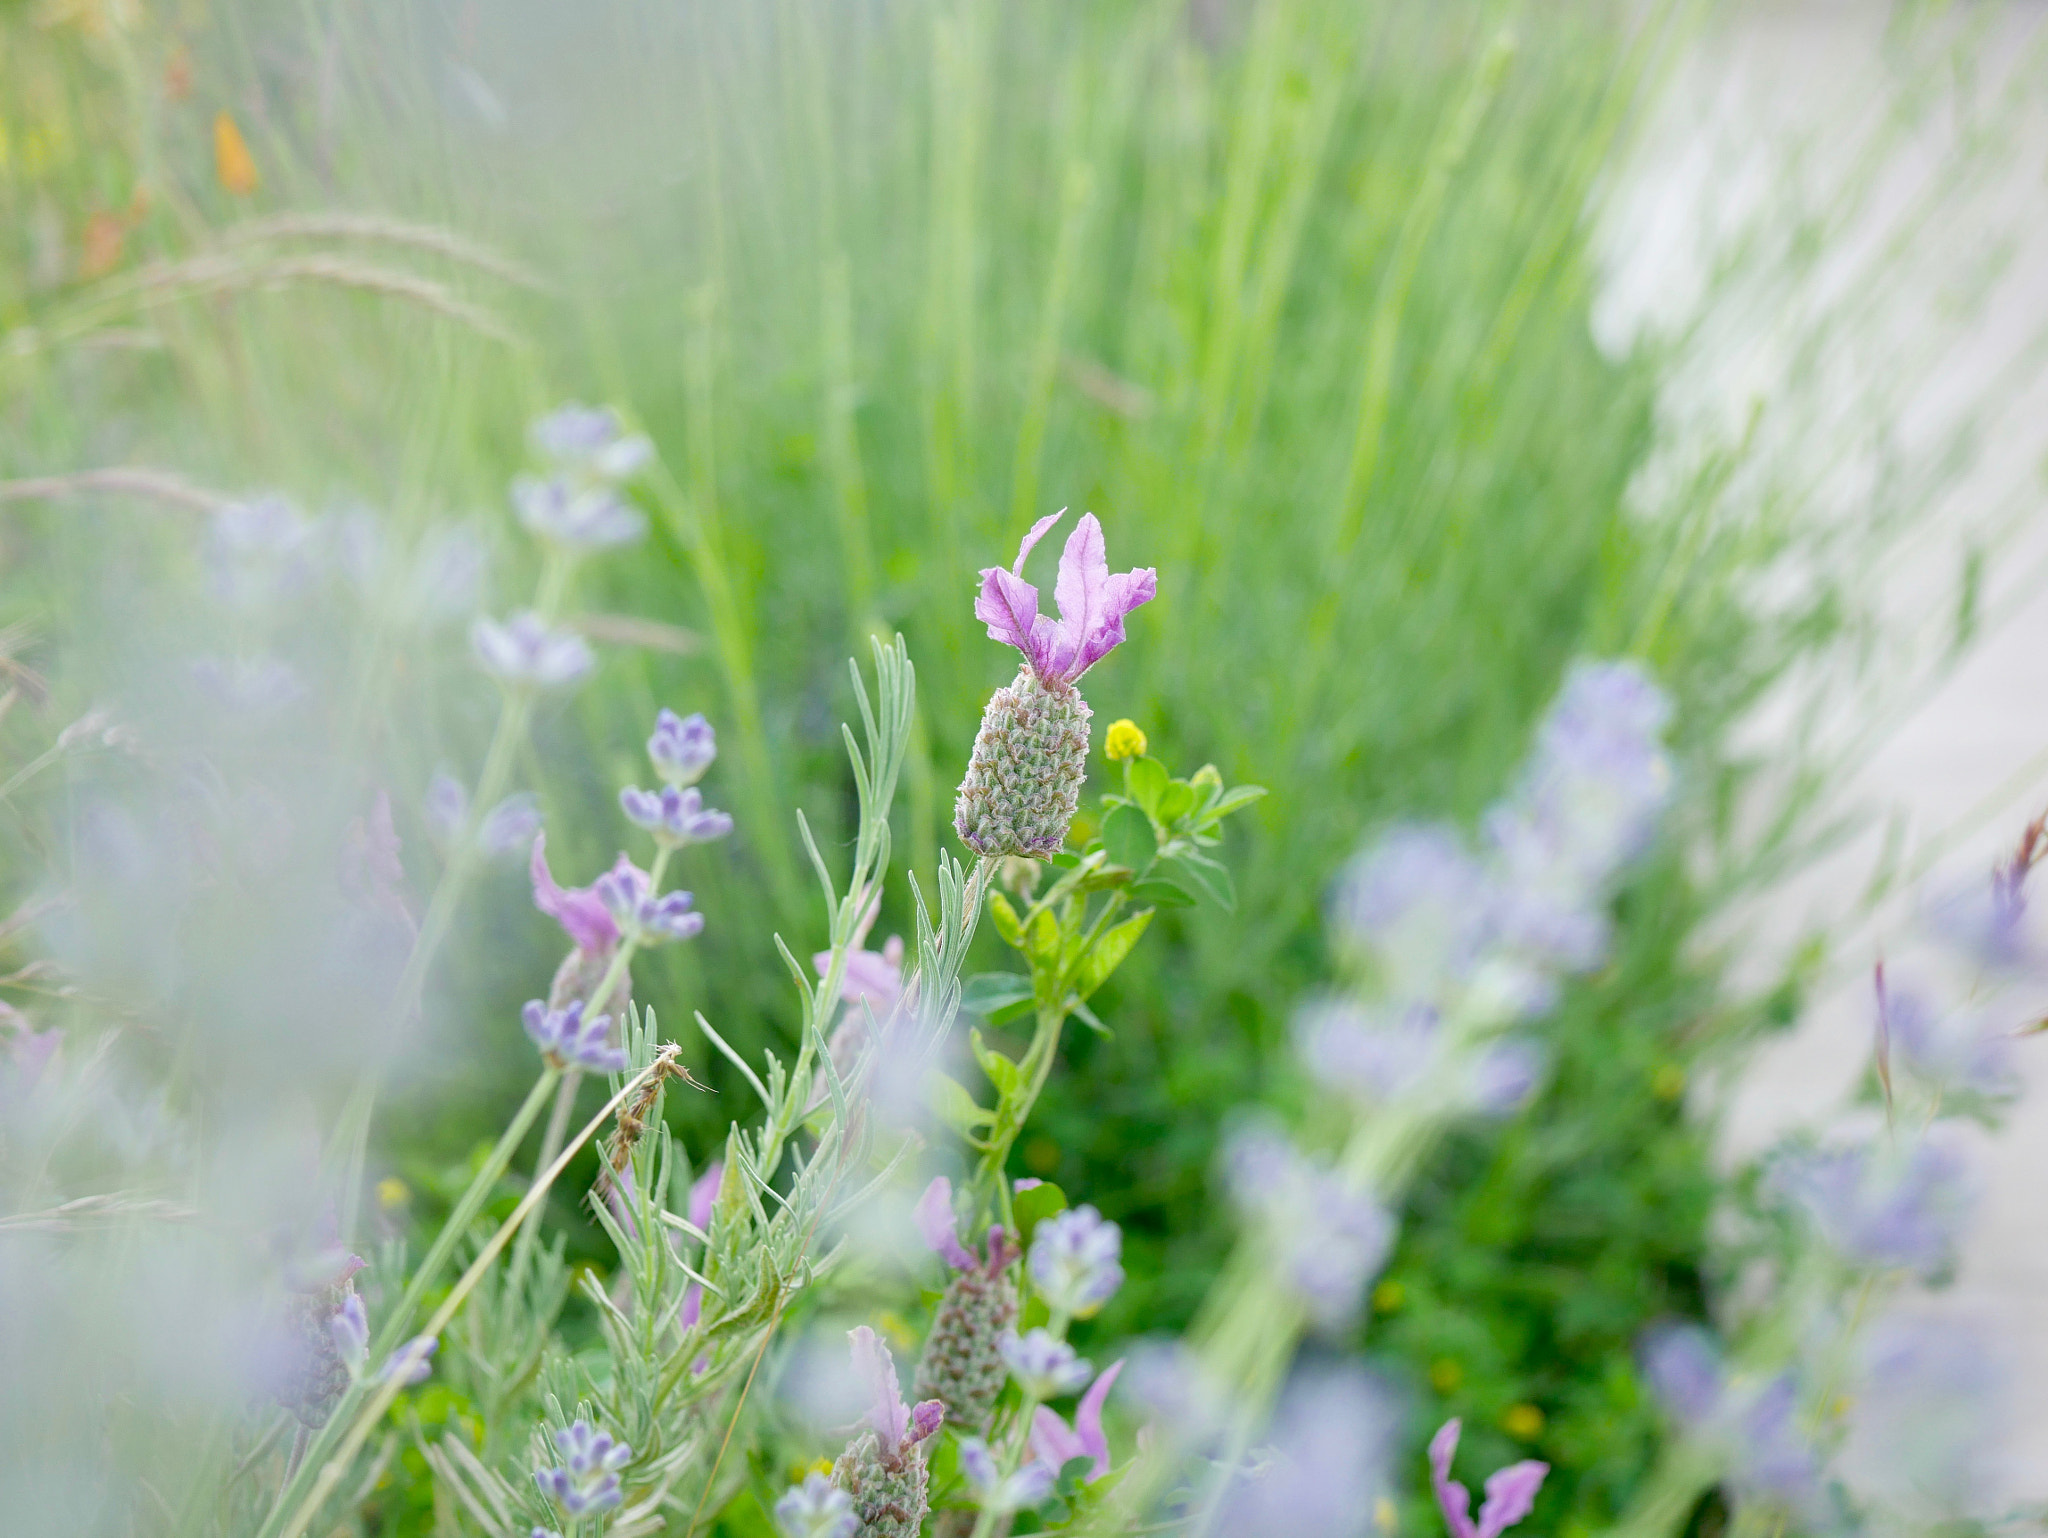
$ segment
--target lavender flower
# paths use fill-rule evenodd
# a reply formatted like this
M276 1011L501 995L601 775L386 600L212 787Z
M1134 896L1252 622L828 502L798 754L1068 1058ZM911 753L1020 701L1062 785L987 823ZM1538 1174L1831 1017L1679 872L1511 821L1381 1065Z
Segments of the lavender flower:
M1093 1376L1093 1364L1079 1357L1073 1347L1044 1328L1035 1328L1020 1337L1014 1330L1005 1332L1000 1341L1001 1354L1012 1376L1029 1396L1042 1400L1056 1398L1075 1391L1088 1384Z
M413 1386L423 1382L432 1374L432 1359L438 1350L438 1336L422 1335L414 1337L393 1350L377 1373L378 1382L396 1381L405 1386Z
M806 1475L801 1484L793 1485L774 1505L774 1517L785 1538L855 1538L860 1526L851 1497L834 1486L826 1476L814 1470Z
M1040 519L1022 539L1014 568L984 568L974 614L985 624L990 638L1019 649L1041 684L1049 688L1070 685L1125 638L1123 620L1129 612L1156 596L1156 570L1147 567L1116 575L1109 573L1101 525L1093 514L1084 514L1061 554L1055 593L1060 615L1058 622L1038 613L1039 590L1022 579L1023 566L1037 542L1064 516L1063 512Z
M610 407L588 407L571 402L536 420L529 428L529 439L536 452L562 469L590 479L620 481L636 473L652 458L652 445L644 436L627 433L618 413Z
M1450 1478L1451 1463L1460 1437L1461 1421L1453 1417L1433 1436L1429 1449L1433 1488L1451 1538L1496 1538L1528 1515L1549 1468L1546 1463L1529 1459L1500 1469L1486 1479L1486 1498L1475 1526L1470 1513L1470 1498L1466 1487Z
M1455 831L1442 825L1397 825L1388 829L1353 862L1340 879L1331 912L1340 937L1365 952L1375 966L1382 991L1399 1005L1433 1002L1470 977L1483 953L1496 895L1486 874L1467 853Z
M1246 1219L1259 1225L1276 1251L1277 1262L1317 1322L1326 1328L1336 1328L1353 1317L1365 1285L1384 1262L1395 1229L1392 1220L1378 1203L1351 1190L1335 1172L1303 1156L1281 1132L1271 1126L1254 1126L1233 1136L1225 1158L1231 1191Z
M579 1418L572 1426L555 1432L554 1443L564 1462L559 1466L536 1471L534 1478L540 1491L572 1519L617 1508L624 1500L617 1472L631 1462L631 1449Z
M1402 1098L1422 1082L1442 1052L1442 1031L1435 1006L1419 1002L1395 1009L1366 1009L1341 1000L1321 1000L1305 1006L1295 1015L1294 1034L1297 1051L1318 1082L1329 1084L1375 1104Z
M1759 1382L1730 1377L1709 1334L1695 1326L1666 1326L1650 1333L1640 1351L1643 1374L1668 1415L1691 1436L1718 1448L1728 1464L1732 1483L1757 1495L1794 1505L1809 1504L1817 1492L1820 1460L1810 1438L1797 1420L1797 1381L1789 1371Z
M1095 1207L1087 1205L1055 1214L1037 1225L1027 1264L1035 1289L1048 1308L1069 1317L1086 1318L1098 1311L1120 1287L1125 1275L1120 1263L1122 1233L1117 1225L1104 1219Z
M1108 1474L1111 1464L1110 1452L1102 1424L1102 1413L1105 1402L1125 1363L1120 1360L1104 1370L1080 1398L1071 1429L1057 1413L1042 1405L1035 1410L1028 1444L1035 1460L1056 1474L1075 1458L1088 1458L1091 1462L1087 1478L1092 1481Z
M342 1360L347 1364L352 1375L360 1370L367 1352L368 1330L366 1311L361 1296L350 1290L327 1323Z
M1708 1333L1696 1326L1664 1326L1650 1332L1639 1351L1641 1370L1653 1393L1671 1417L1684 1426L1696 1427L1706 1424L1721 1404L1725 1383L1718 1353Z
M429 830L442 846L452 845L468 819L469 793L461 783L444 770L433 775L422 801L422 814Z
M996 1457L980 1437L963 1437L959 1447L960 1466L978 1505L988 1510L1008 1512L1035 1505L1051 1492L1057 1472L1041 1462L1029 1461L1006 1477L1001 1475Z
M1298 1371L1283 1390L1268 1431L1261 1466L1231 1488L1218 1530L1239 1538L1366 1538L1377 1502L1386 1490L1386 1458L1397 1419L1380 1388L1355 1367Z
M726 813L704 807L701 794L696 788L681 789L668 784L658 791L644 791L631 785L621 790L619 800L624 813L635 825L653 833L658 844L671 848L714 841L732 833L733 819Z
M1901 1153L1873 1144L1796 1151L1781 1157L1773 1174L1774 1185L1805 1208L1824 1239L1848 1260L1877 1267L1908 1269L1925 1274L1938 1270L1949 1260L1971 1196L1961 1149L1937 1125Z
M943 1407L936 1401L924 1401L911 1408L903 1401L892 1358L887 1347L870 1327L860 1326L849 1332L856 1374L865 1382L869 1392L869 1407L865 1418L885 1456L894 1456L907 1447L921 1442L935 1434L943 1420Z
M657 773L665 783L680 789L697 784L716 759L716 734L705 716L698 712L681 719L671 710L664 708L658 713L656 726L646 745L649 757Z
M1935 1089L1961 1089L1980 1095L1999 1097L2015 1093L2019 1087L2011 1036L1980 1012L1969 1008L1941 1012L1922 993L1887 978L1879 971L1876 1030L1880 1051Z
M582 637L572 632L554 629L529 609L502 623L483 616L474 621L471 631L472 649L481 668L509 686L546 688L571 685L585 678L595 666L595 656Z
M960 1243L957 1230L957 1220L952 1208L952 1188L949 1178L940 1175L931 1181L914 1209L915 1218L926 1246L944 1258L955 1271L974 1269L978 1264L977 1258Z
M511 495L519 521L535 535L570 549L597 550L632 544L646 533L646 517L605 485L578 484L565 476L536 477L520 476L512 484Z
M856 1375L868 1384L870 1401L865 1429L850 1443L834 1466L833 1482L851 1496L863 1538L916 1538L928 1507L928 1476L924 1444L938 1432L945 1417L945 1408L937 1399L920 1402L913 1409L904 1404L889 1351L869 1327L861 1326L850 1333Z
M529 850L543 826L536 798L532 792L517 792L507 796L485 814L478 828L477 845L486 855L496 859ZM423 799L423 813L429 829L441 847L452 847L469 820L469 794L462 784L444 771L435 774Z
M521 1018L526 1033L553 1066L579 1068L602 1073L623 1072L629 1058L623 1048L610 1047L608 1037L611 1018L600 1014L586 1021L583 1017L584 1003L580 999L559 1010L549 1010L541 1000L530 1000L523 1006Z
M946 1259L953 1272L935 1314L915 1376L916 1396L944 1403L948 1419L962 1432L984 1428L1006 1375L1003 1342L1010 1333L1018 1310L1017 1290L1008 1268L1018 1253L1000 1225L990 1229L985 1260L959 1242L950 1181L940 1176L929 1184L914 1213L926 1246Z
M2009 1343L1985 1321L1917 1305L1883 1319L1863 1341L1858 1375L1850 1397L1849 1444L1845 1460L1862 1474L1855 1482L1880 1498L1890 1511L1907 1514L1929 1528L1995 1509L1996 1471L2002 1432L2012 1409L2007 1393L2013 1378Z
M657 895L651 889L650 876L624 860L595 882L593 889L622 934L630 935L646 944L690 939L703 930L704 917L693 911L693 894L679 890Z

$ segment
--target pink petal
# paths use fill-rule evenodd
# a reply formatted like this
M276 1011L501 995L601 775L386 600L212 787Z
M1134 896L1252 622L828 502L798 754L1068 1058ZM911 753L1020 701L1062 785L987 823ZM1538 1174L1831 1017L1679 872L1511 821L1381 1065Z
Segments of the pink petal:
M1548 1470L1548 1464L1535 1460L1526 1460L1498 1470L1485 1483L1486 1499L1479 1514L1478 1527L1479 1538L1495 1538L1527 1516L1531 1510Z
M892 1358L887 1347L870 1327L862 1325L849 1332L855 1373L867 1384L870 1395L869 1423L876 1432L885 1452L893 1453L908 1430L909 1409L903 1402Z
M617 943L619 936L616 924L592 889L562 889L552 877L544 852L545 834L536 835L530 862L530 874L536 908L558 922L580 950L592 955L605 951Z
M1026 561L1036 545L1050 529L1060 521L1066 510L1062 509L1058 512L1038 520L1021 540L1017 558L1012 569L1020 578Z
M1068 683L1078 678L1124 639L1123 616L1156 595L1156 572L1146 568L1112 576L1107 565L1105 544L1100 522L1090 513L1082 519L1063 550L1055 592L1060 617L1047 664L1040 672Z
M1108 581L1103 617L1094 630L1081 639L1076 678L1126 639L1122 620L1132 610L1156 596L1156 571L1149 567L1111 576Z
M908 1441L914 1443L923 1441L935 1434L943 1423L945 1410L943 1402L936 1399L919 1402L911 1409Z
M926 1246L940 1255L956 1270L969 1270L975 1265L974 1256L960 1244L952 1205L952 1190L949 1178L941 1176L932 1180L916 1206L915 1217Z
M1090 1451L1084 1444L1082 1438L1069 1428L1066 1423L1057 1413L1041 1405L1035 1410L1029 1441L1030 1448L1035 1460L1057 1472L1070 1459L1089 1455Z
M981 588L974 607L975 617L986 625L988 637L1031 655L1034 630L1039 621L1037 588L1016 575L998 567L981 570Z
M691 1186L687 1204L687 1218L692 1225L708 1234L715 1202L723 1177L724 1167L722 1161L714 1161Z
M680 1329L686 1330L695 1326L701 1318L702 1296L702 1287L693 1283L686 1291L678 1309L677 1324Z
M1443 1425L1430 1441L1428 1452L1434 1491L1447 1527L1454 1538L1478 1538L1470 1517L1469 1493L1462 1484L1449 1479L1451 1463L1459 1441L1461 1421L1454 1417Z
M1099 1478L1110 1469L1110 1457L1107 1441L1102 1425L1102 1411L1108 1395L1124 1364L1120 1359L1101 1372L1078 1403L1075 1418L1075 1429L1084 1450L1095 1459L1090 1475L1091 1479Z

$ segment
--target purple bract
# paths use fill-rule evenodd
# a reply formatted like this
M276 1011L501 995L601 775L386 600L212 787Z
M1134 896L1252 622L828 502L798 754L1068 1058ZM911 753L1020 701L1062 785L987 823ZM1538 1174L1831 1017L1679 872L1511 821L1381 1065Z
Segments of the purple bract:
M1148 568L1110 574L1100 522L1091 514L1084 514L1061 554L1055 592L1060 618L1056 621L1039 613L1039 590L1022 578L1023 567L1033 548L1064 513L1040 519L1022 539L1013 569L984 568L974 612L993 639L1018 648L1042 683L1049 688L1070 685L1124 639L1123 617L1156 595L1156 570Z

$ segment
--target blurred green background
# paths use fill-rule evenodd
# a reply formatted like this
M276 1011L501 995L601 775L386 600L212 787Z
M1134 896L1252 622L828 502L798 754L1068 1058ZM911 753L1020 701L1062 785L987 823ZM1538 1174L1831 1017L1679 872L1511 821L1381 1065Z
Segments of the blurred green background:
M1014 665L971 619L974 569L1009 559L1031 519L1063 506L1103 517L1113 566L1157 565L1160 594L1088 686L1098 722L1130 716L1179 773L1206 761L1274 791L1229 839L1239 909L1165 914L1098 1004L1113 1037L1074 1032L1020 1163L1127 1225L1131 1281L1094 1337L1176 1328L1202 1292L1227 1230L1209 1175L1230 1108L1300 1097L1286 1053L1290 1008L1322 977L1321 894L1349 851L1390 816L1471 817L1502 789L1570 658L1638 655L1675 695L1683 789L1673 838L1626 895L1616 955L1553 1019L1551 1087L1512 1122L1465 1135L1422 1180L1366 1334L1426 1413L1466 1415L1473 1460L1550 1459L1539 1529L1587 1531L1625 1500L1656 1438L1629 1357L1646 1321L1698 1311L1711 1174L1681 1101L1698 1062L1792 1010L1727 1006L1698 928L1752 876L1726 849L1744 766L1724 734L1774 680L1840 640L1849 605L1825 579L1767 607L1746 601L1756 575L1800 554L1798 508L1722 516L1740 448L1640 493L1666 358L1603 355L1590 336L1597 198L1689 32L1663 6L1313 0L973 0L295 4L0 3L0 482L141 465L229 494L276 487L315 511L361 502L398 538L466 517L493 531L495 609L516 607L533 574L503 498L529 417L568 397L619 404L658 444L648 543L587 567L570 608L663 626L606 647L595 683L544 714L518 780L542 792L557 874L586 881L624 840L615 804L659 704L712 715L724 753L706 789L741 820L734 842L689 856L707 933L642 969L637 993L676 1028L698 1007L742 1047L789 1042L795 1016L770 934L808 954L824 935L791 817L803 807L828 850L849 837L852 796L836 723L851 707L843 660L876 631L901 630L919 671L921 723L896 848L927 885L982 703ZM203 609L195 514L155 498L14 489L0 508L0 600L64 707L119 694L117 632L138 603ZM508 875L472 905L433 989L431 1032L378 1133L379 1160L431 1201L515 1098L531 1059L513 1016L544 984L559 940ZM355 692L330 724L345 772L392 791L416 884L432 879L417 801L437 765L474 772L492 710L460 647L377 630L348 634ZM699 1150L735 1101L670 1103ZM878 933L910 927L899 880Z

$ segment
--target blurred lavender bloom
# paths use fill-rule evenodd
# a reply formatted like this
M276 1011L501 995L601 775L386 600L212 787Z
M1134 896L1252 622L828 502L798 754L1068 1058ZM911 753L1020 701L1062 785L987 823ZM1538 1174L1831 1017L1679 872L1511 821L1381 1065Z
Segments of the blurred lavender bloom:
M565 470L598 479L622 480L636 473L652 458L652 445L644 436L627 433L618 413L610 407L587 407L572 401L531 423L529 439L536 452Z
M1350 1366L1297 1370L1281 1393L1268 1433L1264 1461L1230 1489L1218 1530L1239 1538L1362 1538L1372 1530L1377 1499L1387 1490L1386 1465L1398 1418L1382 1390L1363 1372Z
M1904 1268L1926 1274L1947 1264L1970 1204L1968 1169L1960 1147L1936 1124L1902 1152L1871 1143L1794 1151L1781 1157L1771 1175L1774 1186L1804 1207L1825 1240L1847 1259L1872 1266Z
M429 831L437 843L445 848L452 845L466 824L469 806L469 794L463 784L445 771L439 771L431 779L422 801L422 815Z
M281 660L269 657L242 657L227 659L204 657L192 661L191 672L203 690L218 702L234 711L258 716L279 710L305 696L307 689L295 669Z
M1297 1051L1316 1079L1372 1102L1385 1103L1406 1094L1422 1081L1442 1051L1438 1011L1431 1004L1415 1003L1393 1010L1368 1010L1346 1000L1329 999L1312 1002L1297 1012L1293 1025Z
M773 1509L776 1522L785 1538L854 1538L860 1527L851 1496L834 1486L826 1475L814 1470L778 1499Z
M734 820L726 813L704 807L701 792L695 788L681 789L667 784L658 791L644 791L631 785L620 790L619 803L629 821L654 834L658 844L672 848L714 841L732 833Z
M1867 1333L1850 1402L1850 1457L1857 1471L1856 1483L1869 1487L1893 1510L1911 1514L1930 1526L1990 1514L1996 1503L1996 1465L2000 1456L2000 1436L2012 1407L2005 1396L2012 1380L2007 1342L1976 1320L1922 1305L1886 1317Z
M1012 1377L1029 1395L1041 1400L1057 1398L1076 1391L1089 1383L1094 1374L1092 1363L1079 1357L1073 1347L1041 1326L1021 1336L1013 1330L1005 1331L998 1347Z
M606 486L579 485L564 477L520 476L510 490L520 524L539 537L569 548L588 550L607 549L633 543L646 534L646 517Z
M1396 825L1384 831L1340 876L1331 904L1331 918L1340 938L1371 956L1386 994L1400 1005L1439 1000L1448 989L1467 980L1482 955L1495 898L1485 872L1470 858L1454 830L1440 825Z
M438 1350L438 1336L422 1335L412 1338L392 1351L378 1371L376 1382L396 1381L405 1386L414 1386L425 1381L432 1373L432 1359Z
M1028 1444L1035 1460L1055 1474L1076 1457L1092 1460L1087 1477L1090 1481L1103 1477L1111 1468L1111 1457L1101 1418L1105 1402L1124 1365L1121 1360L1107 1367L1080 1398L1071 1429L1057 1413L1042 1405L1035 1410Z
M350 1290L329 1319L328 1326L338 1351L352 1374L360 1371L367 1353L368 1343L368 1328L366 1311L361 1296Z
M952 1188L949 1178L940 1175L930 1182L915 1207L915 1218L926 1246L945 1259L952 1269L962 1271L973 1269L977 1263L976 1257L963 1246L958 1237L957 1220L952 1207Z
M1734 1479L1742 1488L1788 1505L1804 1506L1812 1502L1818 1492L1821 1469L1820 1456L1798 1421L1798 1383L1790 1371L1776 1375L1746 1395L1737 1394L1730 1425L1735 1459Z
M474 620L471 630L472 649L479 664L486 672L510 686L545 688L572 685L587 676L595 666L595 657L584 638L572 632L552 628L535 613L526 609L502 623L484 616Z
M695 713L683 718L664 707L658 713L656 726L647 743L647 751L658 776L667 784L681 789L697 784L715 761L717 749L714 729L703 714Z
M596 880L593 889L621 932L648 944L691 939L704 928L704 916L693 911L693 894L680 890L655 895L649 875L625 861Z
M905 1405L889 1349L870 1327L862 1325L849 1332L855 1373L868 1391L867 1422L874 1432L884 1457L895 1458L900 1450L918 1444L936 1433L943 1419L943 1405L932 1399L911 1407Z
M535 907L559 923L578 950L591 957L607 956L620 938L618 926L594 883L591 887L563 889L555 882L545 856L544 834L534 839L530 861L530 874ZM614 874L632 869L629 859L622 853L614 867Z
M1382 1265L1392 1241L1395 1224L1378 1202L1351 1191L1335 1172L1303 1156L1277 1127L1256 1124L1233 1135L1225 1152L1226 1171L1232 1194L1247 1222L1257 1224L1275 1248L1277 1261L1319 1325L1333 1329L1353 1317L1366 1284Z
M345 895L360 908L398 920L409 931L414 925L405 897L405 874L401 858L401 842L396 831L388 793L379 790L367 815L352 819L346 832L337 878Z
M204 558L212 591L224 603L244 608L286 597L304 586L311 574L316 529L290 501L273 493L222 506L211 515Z
M849 1007L849 1018L856 1026L865 1027L864 1012L871 1012L875 1021L886 1021L895 1010L904 992L902 962L905 950L901 936L891 936L879 952L862 949L880 910L879 893L861 916L843 966L840 997ZM833 952L828 950L814 953L813 963L821 979L828 973ZM851 1067L851 1055L844 1064L835 1061L843 1076Z
M1466 1086L1469 1105L1484 1115L1507 1115L1525 1104L1543 1079L1547 1058L1540 1044L1522 1037L1507 1037L1483 1047L1471 1063Z
M1086 1318L1098 1311L1119 1288L1125 1276L1120 1263L1121 1232L1117 1225L1104 1219L1091 1204L1057 1213L1036 1225L1027 1266L1036 1291L1050 1309L1077 1318Z
M1451 1538L1495 1538L1527 1517L1550 1466L1538 1460L1525 1460L1498 1470L1486 1479L1484 1500L1476 1526L1471 1516L1469 1491L1449 1475L1461 1432L1461 1421L1453 1417L1440 1428L1428 1445L1433 1489Z
M485 813L478 830L478 845L487 856L501 858L513 856L531 847L543 826L536 796L531 792L516 792L507 796Z
M2038 973L2048 961L2048 950L2030 919L2024 888L2025 875L2001 866L1989 883L1975 883L1934 896L1924 904L1923 914L1928 930L1980 966L2004 974Z
M1877 991L1877 1033L1881 1051L1932 1087L1960 1089L1997 1098L2018 1092L2019 1084L2012 1037L1978 1011L1967 1008L1942 1012L1922 993L1880 973Z
M1638 1351L1641 1372L1666 1413L1682 1425L1697 1428L1708 1423L1720 1407L1725 1385L1719 1353L1707 1331L1692 1325L1666 1325L1649 1332Z
M572 1519L617 1508L623 1499L618 1472L631 1461L631 1449L580 1419L570 1427L556 1431L554 1441L564 1463L556 1467L535 1471L535 1481L542 1494L555 1502Z
M1051 1492L1057 1473L1042 1462L1028 1461L1007 1477L1001 1476L996 1458L981 1437L962 1437L959 1446L960 1466L978 1505L986 1510L1004 1513L1035 1505Z
M990 638L1019 649L1040 681L1048 687L1069 686L1124 639L1123 617L1156 595L1156 572L1148 567L1113 576L1109 571L1101 525L1092 513L1083 515L1061 554L1055 591L1060 616L1057 622L1038 613L1039 590L1021 577L1023 565L1036 544L1064 514L1060 513L1039 520L1023 538L1013 569L983 568L974 616L985 624Z
M530 1000L523 1006L521 1017L524 1031L546 1058L557 1067L574 1067L601 1073L623 1072L628 1060L626 1050L609 1046L608 1037L611 1020L608 1015L597 1015L585 1021L583 1001L574 1001L561 1010L549 1010L541 1000Z
M724 1161L715 1161L691 1184L687 1202L686 1219L700 1231L708 1234L718 1193L722 1183L724 1171Z
M1179 1340L1154 1338L1139 1342L1130 1353L1126 1397L1151 1413L1153 1426L1174 1436L1201 1442L1226 1424L1231 1399L1194 1351Z

